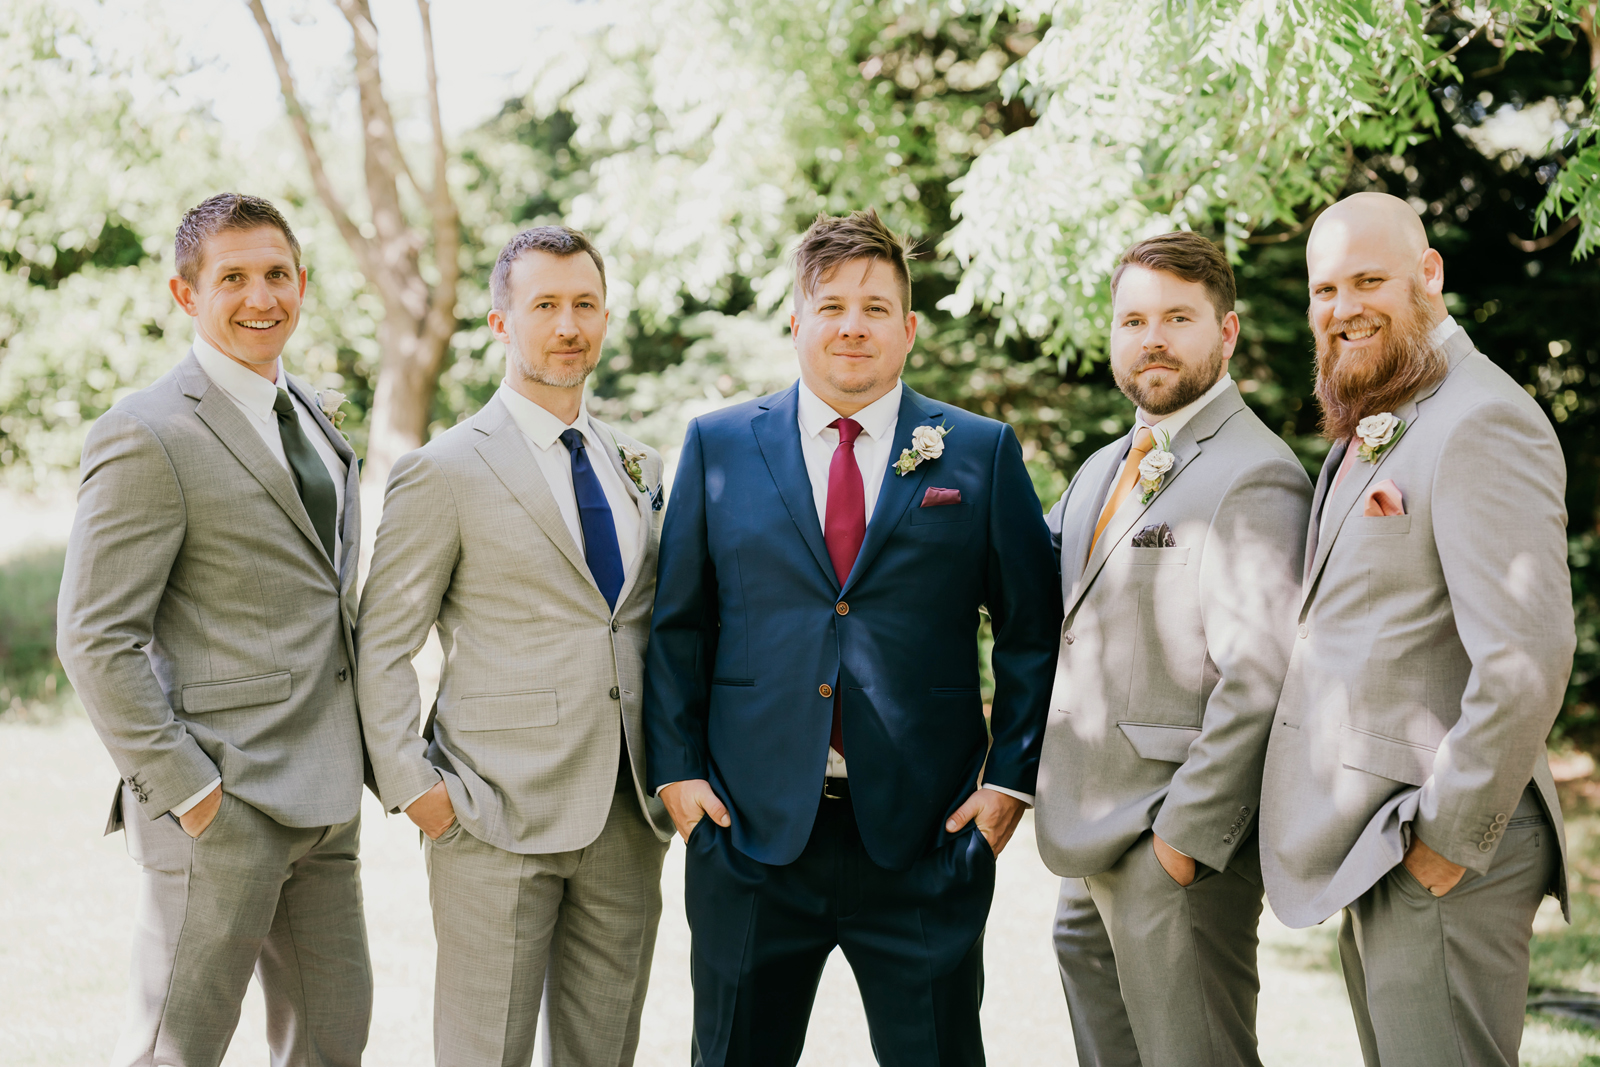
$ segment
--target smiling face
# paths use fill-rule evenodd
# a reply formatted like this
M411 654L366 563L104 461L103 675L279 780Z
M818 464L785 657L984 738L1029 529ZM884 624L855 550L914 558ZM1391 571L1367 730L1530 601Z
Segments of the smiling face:
M510 267L505 308L492 309L487 319L494 336L508 346L510 376L520 393L545 387L555 390L580 392L586 379L599 363L609 315L604 306L604 286L598 268L588 254L559 255L536 250L523 253Z
M851 415L888 393L896 383L915 339L917 318L902 307L902 284L892 266L882 259L865 257L847 260L818 280L812 293L799 293L790 324L804 382L815 394L841 415Z
M176 300L194 320L199 335L213 348L272 381L276 379L278 358L297 325L306 284L306 271L295 264L295 257L283 232L272 225L240 230L224 230L206 239L194 284L176 276L168 283Z
M1239 320L1231 310L1219 321L1204 282L1186 280L1174 274L1133 264L1126 267L1118 278L1113 303L1113 324L1110 342L1112 372L1117 385L1147 416L1165 417L1199 398L1224 374L1238 338Z

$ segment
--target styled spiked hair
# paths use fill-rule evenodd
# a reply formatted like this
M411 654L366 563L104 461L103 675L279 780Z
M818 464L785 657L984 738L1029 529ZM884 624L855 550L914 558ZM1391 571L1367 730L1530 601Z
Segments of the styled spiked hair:
M907 237L896 234L885 225L873 207L844 216L818 215L803 237L795 253L795 296L797 308L801 298L812 296L820 283L843 263L862 257L882 260L891 266L899 283L903 314L910 314L911 289L907 261L913 253L913 245Z
M1232 269L1224 253L1210 240L1192 231L1175 231L1150 237L1131 246L1123 253L1111 278L1111 291L1114 299L1119 278L1128 266L1134 265L1171 274L1186 281L1202 283L1213 306L1218 323L1236 307L1236 283Z
M186 212L177 230L174 244L176 273L192 286L198 285L206 241L225 231L249 230L264 226L275 227L283 233L288 242L296 269L300 266L301 248L287 221L271 202L259 197L235 193L213 195Z

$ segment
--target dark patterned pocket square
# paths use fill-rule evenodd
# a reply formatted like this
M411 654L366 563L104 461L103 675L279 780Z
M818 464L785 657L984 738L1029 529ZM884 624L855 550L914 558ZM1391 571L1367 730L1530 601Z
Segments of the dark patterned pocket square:
M928 487L920 506L927 507L958 504L962 502L960 490L934 487Z
M1132 538L1131 545L1135 547L1168 548L1176 546L1175 539L1167 523L1147 525Z

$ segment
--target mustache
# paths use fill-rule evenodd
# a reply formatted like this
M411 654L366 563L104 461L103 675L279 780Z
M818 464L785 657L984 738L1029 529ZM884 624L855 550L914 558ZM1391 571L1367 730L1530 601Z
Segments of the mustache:
M1391 316L1375 313L1369 313L1349 319L1331 321L1322 335L1328 339L1351 332L1383 329L1391 324Z

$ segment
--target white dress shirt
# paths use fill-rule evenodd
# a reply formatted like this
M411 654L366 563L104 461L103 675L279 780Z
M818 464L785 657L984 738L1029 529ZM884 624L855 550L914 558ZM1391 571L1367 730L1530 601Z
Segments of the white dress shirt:
M208 377L237 407L284 470L291 470L284 450L274 405L278 388L288 389L281 361L276 365L275 384L218 351L197 335L193 343L194 354ZM341 536L347 467L337 454L314 416L293 392L289 391L301 427L325 465L335 488L336 500L334 560L336 566L341 554ZM169 811L181 819L222 783L219 777Z
M898 380L890 391L849 417L862 426L854 444L854 453L863 484L866 522L870 525L878 496L891 463L903 386ZM811 390L802 379L799 384L797 417L803 454L819 522L825 530L829 474L832 458L839 442L838 430L829 425L842 417ZM830 746L825 774L829 777L849 777L845 758ZM996 786L987 786L1032 805L1033 796Z

